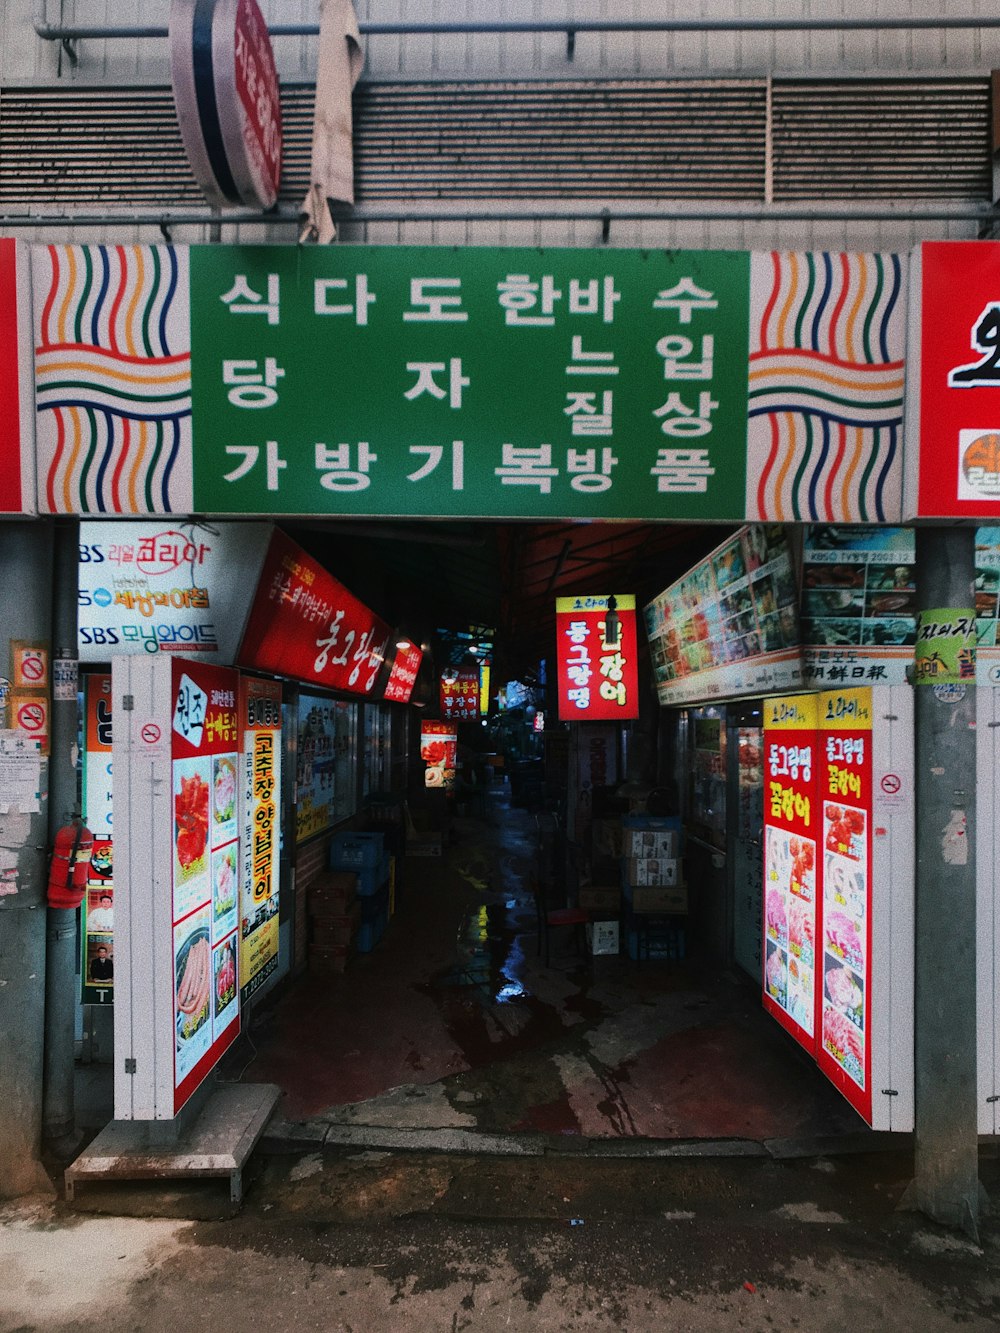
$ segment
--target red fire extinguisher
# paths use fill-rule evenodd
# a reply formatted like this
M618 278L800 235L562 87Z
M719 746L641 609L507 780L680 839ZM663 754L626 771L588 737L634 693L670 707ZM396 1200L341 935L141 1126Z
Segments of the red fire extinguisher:
M74 909L80 905L86 889L94 837L81 819L75 819L60 829L56 835L49 875L47 896L49 906L56 908Z

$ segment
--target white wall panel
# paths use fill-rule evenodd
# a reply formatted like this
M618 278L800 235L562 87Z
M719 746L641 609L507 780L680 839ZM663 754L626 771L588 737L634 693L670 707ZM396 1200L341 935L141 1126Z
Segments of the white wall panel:
M1000 65L1000 29L787 32L577 33L574 61L567 61L565 33L377 36L366 38L366 78L396 78L573 75L577 77L641 74L826 73L981 72ZM862 18L938 18L952 8L934 0L499 0L491 6L480 0L356 0L361 21L444 21L489 19L730 19L775 17ZM4 39L0 53L0 80L25 82L58 78L68 82L164 82L169 74L168 43L163 39L89 39L80 43L75 68L58 48L35 37L32 22L41 13L49 23L166 25L169 0L64 0L0 0ZM314 77L317 38L283 37L274 40L279 73L286 80ZM270 23L318 23L319 0L261 0L262 9ZM992 0L962 0L961 14L997 16Z

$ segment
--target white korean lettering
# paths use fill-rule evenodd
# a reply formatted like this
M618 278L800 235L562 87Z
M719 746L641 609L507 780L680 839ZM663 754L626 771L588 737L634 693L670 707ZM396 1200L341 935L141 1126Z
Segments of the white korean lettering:
M403 321L448 322L467 322L469 313L461 310L462 299L460 293L461 280L457 278L412 278L410 284L410 305L417 308L403 312ZM435 293L434 288L445 289Z
M601 492L611 488L612 484L611 472L620 460L613 455L610 448L582 450L569 449L567 455L567 472L573 474L570 485L574 490ZM598 451L601 457L598 462Z
M350 286L350 279L316 279L314 283L314 313L318 315L354 315L356 324L360 327L368 325L368 308L377 300L376 296L369 291L367 274L358 274L355 278L354 304L333 304L330 299L333 293L347 292Z
M261 451L259 446L226 446L225 452L231 456L242 457L243 461L229 473L224 474L224 481L235 482L247 476L259 460ZM266 488L270 491L277 491L279 487L279 475L288 465L287 460L280 458L277 441L267 441L265 447Z
M652 304L654 309L670 309L678 311L681 324L691 324L693 310L718 309L718 303L713 293L697 286L692 278L684 276L674 287L660 291Z
M462 402L462 390L470 385L470 378L462 376L462 363L460 358L450 358L449 363L441 362L407 362L406 368L409 373L417 375L417 382L403 394L410 401L426 392L438 399L448 398L451 409L461 408ZM448 388L446 389L436 382L435 375L445 373L446 369L448 374Z
M572 339L571 364L566 367L566 374L589 374L618 375L619 367L614 364L614 352L594 351L590 352L584 351L582 335L574 335Z
M278 326L280 315L280 283L278 274L269 274L267 278L267 299L250 287L247 277L241 274L237 276L231 289L220 297L232 314L264 314L269 324Z
M502 446L502 465L494 469L495 475L500 476L503 485L533 485L538 487L541 494L551 494L552 477L558 476L558 469L551 465L551 446L546 444L536 447L521 448L505 442Z
M708 380L712 379L714 360L714 337L710 335L703 336L701 340L701 361L687 361L694 350L694 341L679 334L662 337L656 344L657 353L664 358L664 380Z
M650 470L652 475L657 477L657 488L658 492L691 493L703 493L707 491L708 479L715 475L715 469L709 465L709 453L707 449L664 449L658 450L656 463Z
M431 474L439 465L444 457L445 446L437 445L413 445L408 447L410 453L418 456L425 455L427 461L414 472L406 475L409 481L418 482ZM452 441L452 475L451 482L453 491L460 491L464 489L464 442L460 440Z
M697 409L686 405L678 392L671 392L665 403L653 411L653 415L661 420L661 431L669 435L696 437L710 433L712 426L710 416L719 405L719 401L712 399L708 390L699 393Z
M247 360L223 360L223 384L235 386L226 394L229 402L241 408L258 409L272 406L278 401L277 384L279 379L284 377L286 371L279 367L275 358L269 357L264 360L264 370L260 371L259 362Z
M377 455L371 451L367 442L362 441L357 444L357 460L354 466L351 462L351 444L341 443L333 447L320 442L315 444L315 468L321 473L320 482L325 489L337 492L347 492L368 489L371 480L369 473L371 464L377 461Z
M600 411L597 406L598 394L594 392L566 392L567 405L563 410L565 415L570 416L572 421L572 435L577 436L604 436L612 434L613 422L613 391L607 390L600 395L601 402Z

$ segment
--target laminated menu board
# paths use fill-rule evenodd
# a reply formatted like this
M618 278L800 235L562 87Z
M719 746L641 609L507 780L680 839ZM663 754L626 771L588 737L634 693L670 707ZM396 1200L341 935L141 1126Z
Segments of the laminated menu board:
M837 690L764 702L764 1007L813 1055L822 1070L872 1128L907 1131L913 1126L913 1043L914 787L912 690L906 686Z
M764 921L763 1006L810 1052L815 1044L817 903L819 818L814 779L817 757L817 695L775 697L764 702Z

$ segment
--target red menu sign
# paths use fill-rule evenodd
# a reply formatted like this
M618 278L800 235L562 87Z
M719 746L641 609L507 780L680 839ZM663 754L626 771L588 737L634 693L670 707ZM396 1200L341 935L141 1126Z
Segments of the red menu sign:
M238 942L240 873L239 818L239 677L235 671L185 659L172 660L171 758L173 846L174 1106L175 1115L239 1033Z
M397 644L388 682L383 695L386 701L405 703L409 702L418 676L423 656L422 648L409 641L401 641Z
M560 721L587 721L630 720L638 717L637 643L634 596L616 596L619 630L618 643L609 644L606 629L609 597L587 596L558 598L556 604L559 717Z
M905 517L988 517L1000 515L1000 243L986 241L924 242L915 258L912 271L911 332L919 333L919 346L911 352L907 381Z
M461 720L477 720L480 715L480 683L478 670L463 669L458 671L454 678L446 680L442 677L440 684L440 711L443 718Z
M33 437L29 428L33 414L30 380L26 381L31 365L31 347L29 300L30 282L26 248L12 239L0 239L0 382L4 386L0 396L0 514L34 513L33 456Z
M872 789L872 689L862 688L828 692L820 695L820 796L822 804L822 982L818 1051L818 1064L860 1114L871 1124L872 1108L870 1035L872 939L871 883Z
M391 628L377 617L282 531L274 530L237 660L243 666L308 681L333 689L366 696L372 693L384 661Z
M817 903L819 814L816 797L817 735L817 695L801 695L765 700L764 707L764 917L763 1006L811 1053L815 1049Z

